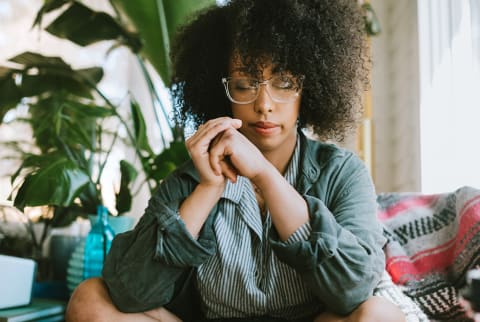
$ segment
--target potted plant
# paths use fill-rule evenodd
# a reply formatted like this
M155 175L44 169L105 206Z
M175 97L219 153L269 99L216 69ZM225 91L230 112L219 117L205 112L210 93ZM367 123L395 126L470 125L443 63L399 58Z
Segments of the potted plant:
M13 65L0 66L0 122L8 112L22 105L29 107L27 115L16 120L29 124L34 139L30 142L10 142L22 164L12 175L14 206L23 211L26 206L45 206L44 229L39 240L32 238L38 252L51 227L66 225L77 217L95 213L97 205L102 204L101 179L106 166L110 165L112 152L115 146L122 144L134 151L137 161L121 160L118 165L119 186L116 192L115 212L120 215L130 209L133 197L141 185L147 185L150 192L154 190L159 181L180 163L187 159L188 155L184 147L182 129L170 123L173 139L161 153L154 153L147 139L147 128L142 109L133 97L126 104L130 113L125 113L99 89L98 84L104 73L101 65L83 69L75 69L59 57L48 57L34 52L25 52L9 59ZM127 46L138 59L155 108L160 107L159 115L166 116L150 73L146 65L148 61L168 86L170 78L170 70L168 58L169 44L176 28L193 12L205 6L214 4L214 1L184 0L179 1L143 0L138 1L118 0L111 1L115 15L94 10L78 1L56 0L45 0L33 24L58 37L67 39L81 46L87 46L98 41L112 41L112 50L118 46ZM47 26L43 27L44 15L61 12L56 19Z

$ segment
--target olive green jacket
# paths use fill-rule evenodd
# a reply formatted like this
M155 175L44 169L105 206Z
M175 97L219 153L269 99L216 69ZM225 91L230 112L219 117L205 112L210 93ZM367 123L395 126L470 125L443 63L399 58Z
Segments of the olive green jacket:
M363 163L353 153L335 146L311 140L301 134L301 153L300 170L295 188L307 202L312 230L309 239L289 245L281 243L274 227L268 239L277 257L297 271L318 298L320 308L346 315L371 295L385 268L385 260L382 248L385 243L381 226L376 217L376 196L370 176ZM151 199L145 213L134 230L118 235L114 240L104 266L103 276L115 305L123 312L139 312L162 306L175 310L173 302L189 310L189 301L197 302L192 276L197 268L216 252L216 239L212 224L222 208L217 205L212 210L197 239L192 238L178 214L179 205L192 191L200 180L191 160L171 174L161 183L158 190ZM191 298L184 298L185 293Z

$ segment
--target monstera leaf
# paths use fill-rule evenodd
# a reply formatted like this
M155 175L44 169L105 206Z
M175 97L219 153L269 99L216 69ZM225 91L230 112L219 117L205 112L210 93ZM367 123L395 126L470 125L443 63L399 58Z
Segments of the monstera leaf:
M78 96L87 98L91 98L92 86L98 83L103 76L103 72L102 68L98 67L76 70L66 63L59 57L50 57L30 52L24 52L8 60L22 66L19 68L10 68L0 66L0 123L5 114L11 109L16 107L25 97L32 97L41 95L47 93L66 91Z
M99 41L108 40L116 40L126 44L136 53L140 48L140 44L136 35L123 27L114 17L104 12L97 12L81 3L76 1L72 1L66 10L51 23L45 30L57 37L67 39L81 46L86 46ZM37 20L41 21L41 18L37 17Z
M72 161L65 158L59 158L47 166L27 175L14 200L14 206L22 210L26 206L54 205L61 206L70 206L73 202L74 198L78 196L84 186L89 183L89 176Z

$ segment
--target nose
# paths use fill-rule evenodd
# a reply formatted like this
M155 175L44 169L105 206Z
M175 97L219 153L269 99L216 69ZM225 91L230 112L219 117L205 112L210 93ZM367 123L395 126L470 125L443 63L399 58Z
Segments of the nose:
M264 113L272 112L273 106L274 103L267 90L267 88L266 84L263 84L259 87L258 92L259 90L258 96L254 103L254 111L261 114Z

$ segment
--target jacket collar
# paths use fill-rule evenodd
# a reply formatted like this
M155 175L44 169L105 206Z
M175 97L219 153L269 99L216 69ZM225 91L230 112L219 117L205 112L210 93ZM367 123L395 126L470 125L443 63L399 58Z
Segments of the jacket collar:
M307 138L303 132L300 129L298 132L300 137L301 151L300 170L299 175L297 179L297 184L296 189L302 194L306 193L313 183L316 182L320 174L321 165L319 163L316 157L315 149L315 145L313 141Z

